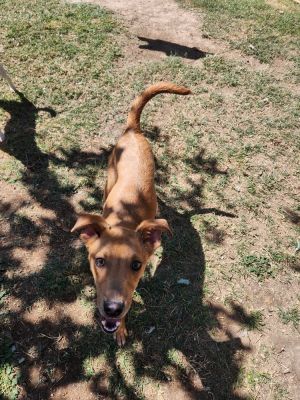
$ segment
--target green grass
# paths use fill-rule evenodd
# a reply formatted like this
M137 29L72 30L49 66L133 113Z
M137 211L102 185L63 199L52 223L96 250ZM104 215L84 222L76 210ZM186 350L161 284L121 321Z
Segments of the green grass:
M258 385L260 384L264 384L270 381L271 378L269 374L264 372L260 372L253 370L251 370L247 372L246 377L246 381L250 387L254 388Z
M296 308L285 309L287 310L281 309L279 310L278 315L283 324L291 324L296 328L298 328L300 321L300 313L299 309L295 307Z
M19 391L18 384L18 375L17 370L14 365L12 346L13 344L9 338L5 336L4 337L1 331L0 342L0 398L4 398L8 400L13 400L17 399Z
M289 396L289 391L283 386L279 384L277 384L275 388L276 388L274 399L275 400L280 400L287 399Z
M95 370L93 366L93 360L89 357L85 359L83 363L84 374L87 379L88 377L88 379L94 376L95 372Z
M110 97L107 83L111 78L110 71L114 62L120 57L120 50L115 39L120 29L111 15L102 9L86 5L60 5L55 1L49 1L46 7L38 2L33 1L22 5L18 2L3 2L2 8L4 16L2 22L1 38L5 45L4 57L2 61L9 70L12 76L18 76L17 85L35 105L51 106L60 116L56 119L48 119L47 115L37 114L37 123L39 127L39 133L36 139L41 151L57 152L62 146L65 152L78 148L79 136L83 134L89 137L97 132L98 122L98 114L90 110L105 107ZM8 144L11 149L14 145L13 138ZM18 101L11 94L9 101ZM56 131L60 127L62 135L57 135ZM89 118L81 118L86 114ZM14 23L17 17L18 24ZM62 153L62 162L65 157ZM46 134L48 139L43 139Z
M297 63L297 57L294 53L300 49L300 10L298 6L289 1L289 8L283 7L280 11L268 4L263 0L222 0L213 2L208 0L188 0L183 3L202 9L206 14L204 20L204 29L207 34L214 37L228 41L231 47L242 50L245 54L253 56L257 58L264 63L270 62L276 58L287 58ZM297 64L295 69L298 71Z
M4 289L2 290L1 288L0 293L0 306L4 304L5 302L6 297L8 296L8 290Z
M236 387L247 387L248 391L248 398L251 399L259 398L259 393L263 387L272 383L271 377L269 373L265 372L259 372L259 370L242 368L240 371L237 384L239 385Z
M264 317L262 311L256 310L258 311L252 311L247 318L246 325L249 330L262 330L263 326L265 325L264 322Z
M14 369L10 364L6 363L0 366L0 395L9 400L13 400L17 399L19 391L17 385L18 380Z
M249 255L245 255L242 259L241 261L243 266L247 272L254 275L260 280L266 279L266 278L275 276L274 275L274 268L271 263L269 258L263 256Z

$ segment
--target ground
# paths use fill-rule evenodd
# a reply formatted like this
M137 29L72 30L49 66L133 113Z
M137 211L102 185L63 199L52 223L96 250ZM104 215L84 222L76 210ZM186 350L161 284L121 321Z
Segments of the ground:
M0 129L6 133L6 141L0 148L1 187L0 198L1 217L0 346L0 396L4 399L237 399L299 399L300 388L299 287L300 207L299 202L300 58L300 5L290 0L150 1L95 0L90 3L29 0L25 2L1 0L0 57L20 92L16 94L1 80ZM160 95L148 103L142 118L143 129L153 148L157 167L156 180L160 215L168 220L174 232L173 239L164 239L136 292L128 318L129 338L124 348L118 348L112 338L102 333L95 316L95 291L85 252L77 236L69 233L78 211L100 212L108 155L123 127L132 99L147 85L162 80L168 80L192 88L193 96Z

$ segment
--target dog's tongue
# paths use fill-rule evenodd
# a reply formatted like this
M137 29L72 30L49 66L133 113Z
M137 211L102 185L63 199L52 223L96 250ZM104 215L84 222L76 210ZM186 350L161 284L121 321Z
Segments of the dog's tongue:
M117 319L110 319L102 317L101 319L101 323L103 328L105 332L110 333L112 333L116 331L119 326L121 321Z

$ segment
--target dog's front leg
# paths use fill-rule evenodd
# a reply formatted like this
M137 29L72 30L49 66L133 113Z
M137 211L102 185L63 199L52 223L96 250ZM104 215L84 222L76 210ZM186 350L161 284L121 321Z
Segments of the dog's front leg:
M127 338L128 334L125 323L125 317L121 319L121 323L118 329L114 334L114 338L115 338L119 346L123 346L124 345L126 341L126 336Z

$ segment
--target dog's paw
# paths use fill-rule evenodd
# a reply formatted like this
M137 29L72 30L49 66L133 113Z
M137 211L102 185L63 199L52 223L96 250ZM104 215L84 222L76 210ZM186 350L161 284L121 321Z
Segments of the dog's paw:
M122 323L118 329L114 334L114 338L115 338L119 346L124 346L126 341L126 339L128 335L127 329L126 328L125 323Z

